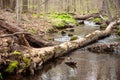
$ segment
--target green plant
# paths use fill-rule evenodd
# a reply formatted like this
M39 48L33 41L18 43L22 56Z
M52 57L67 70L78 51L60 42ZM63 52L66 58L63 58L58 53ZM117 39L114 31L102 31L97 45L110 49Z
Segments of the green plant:
M99 23L103 20L100 18L94 18L92 21L96 23Z
M13 72L15 69L16 68L18 67L18 61L11 61L9 65L6 70L8 72Z
M72 37L71 35L70 41L72 41L78 39L78 36L77 35L73 35Z
M66 28L66 26L68 26L70 24L78 25L78 22L69 14L63 13L59 14L57 13L53 13L55 14L50 15L50 19L51 19L54 27L57 28Z
M31 60L29 58L25 57L23 57L24 64L25 63L28 65L30 65Z
M11 54L16 55L21 55L21 52L20 52L16 50Z

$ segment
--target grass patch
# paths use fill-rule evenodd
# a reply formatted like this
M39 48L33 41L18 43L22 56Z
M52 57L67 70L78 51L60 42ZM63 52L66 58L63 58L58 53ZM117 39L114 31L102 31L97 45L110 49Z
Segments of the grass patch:
M54 27L58 29L65 28L72 25L78 25L78 22L69 14L64 13L58 14L59 13L55 13L53 14L52 14L48 17L50 18L52 22Z

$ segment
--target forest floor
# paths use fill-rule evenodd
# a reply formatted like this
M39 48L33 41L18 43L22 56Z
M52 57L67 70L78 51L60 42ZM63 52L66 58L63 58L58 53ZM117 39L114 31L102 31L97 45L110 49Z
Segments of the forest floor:
M21 22L20 27L24 29L25 31L30 33L33 34L37 35L38 37L41 35L38 35L42 33L44 34L48 29L52 27L51 23L49 23L47 19L46 19L42 16L39 17L41 18L37 18L36 15L35 15L31 13L23 13L21 16ZM15 51L15 50L19 51L23 50L20 48L24 47L18 42L20 42L18 38L15 36L7 36L9 37L4 37L0 38L0 57L3 55L5 55ZM16 16L15 12L11 12L3 10L0 9L0 19L4 20L10 24L14 25L12 26L17 26ZM1 27L0 28L0 35L11 34L10 32L5 29Z
M20 26L21 27L27 31L33 33L38 33L42 31L43 32L47 31L48 29L52 27L52 25L48 20L48 19L43 16L39 16L41 17L39 19L36 14L28 13L22 13L21 17ZM17 26L17 23L16 16L15 12L11 12L3 10L0 10L0 19L4 19L5 20L9 23L13 25Z

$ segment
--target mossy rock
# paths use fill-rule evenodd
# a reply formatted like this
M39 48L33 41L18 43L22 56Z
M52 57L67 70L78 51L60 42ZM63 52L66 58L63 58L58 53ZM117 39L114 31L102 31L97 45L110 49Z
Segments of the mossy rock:
M50 28L45 31L48 33L57 33L58 31L54 28Z
M102 19L100 18L94 18L92 21L96 23L97 24L98 24L102 23Z
M54 27L58 29L61 29L66 28L70 26L78 25L78 22L69 14L64 14L66 13L62 14L63 13L59 14L55 13L51 15L50 14L50 18L53 24L53 28Z
M48 40L54 41L54 38L52 37L47 37Z
M77 40L78 38L78 36L77 35L73 35L72 37L71 35L70 41Z
M100 27L100 29L105 30L107 25L105 24L101 24Z
M66 35L66 31L61 31L61 35L64 35L62 36Z
M18 66L18 61L11 61L8 67L7 66L6 72L10 72L10 73L14 72L14 71Z
M71 37L74 35L71 33L69 33L68 36Z

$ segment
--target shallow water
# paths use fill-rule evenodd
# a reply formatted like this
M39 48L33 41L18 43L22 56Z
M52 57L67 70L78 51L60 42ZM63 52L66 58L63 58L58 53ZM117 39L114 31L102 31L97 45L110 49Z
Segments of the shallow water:
M53 60L45 64L43 68L40 70L38 70L35 76L31 76L25 77L18 76L17 79L15 79L15 77L5 79L7 80L120 80L120 56L116 55L112 55L105 53L99 53L99 54L86 51L79 49L76 50L72 52L68 52L71 53L66 56L59 59ZM79 26L81 27L77 27L73 33L73 34L78 35L81 37L82 37L87 34L94 31L95 30L99 29L99 27L91 27L85 26L87 27ZM118 42L120 39L120 37L115 35L113 35L109 37L102 40L100 40L96 43L105 43ZM69 40L69 37L63 36L59 34L51 34L53 35L48 35L55 38L55 40L59 41L64 42ZM65 64L67 62L72 62L76 63L75 67L72 67Z
M80 38L96 30L99 30L99 26L89 26L82 25L78 26L72 29L76 30L73 32L66 31L66 34L62 35L61 34L61 33L48 34L48 36L54 38L55 41L61 42L65 42L70 40L70 36L69 38L68 34L78 35L79 39Z
M40 75L35 80L119 80L120 78L120 63L119 65L120 58L116 56L114 56L107 54L96 54L85 51L78 50L73 52L72 51L71 59L72 57L71 61L78 63L76 64L77 68L73 68L68 66L64 63L66 60L62 62L59 65L55 66L51 69L47 71L47 72Z

